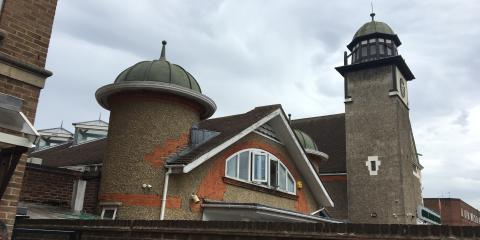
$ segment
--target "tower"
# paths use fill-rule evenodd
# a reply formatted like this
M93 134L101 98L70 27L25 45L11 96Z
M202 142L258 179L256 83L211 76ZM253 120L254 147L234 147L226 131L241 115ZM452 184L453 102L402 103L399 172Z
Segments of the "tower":
M212 100L201 93L201 89L194 77L180 66L171 63L165 59L165 42L164 40L160 60L146 61L140 62L128 68L119 74L114 83L99 88L96 93L97 100L101 106L111 111L110 118L106 152L104 157L99 198L102 218L133 219L144 219L149 220L160 219L166 202L162 195L166 173L164 165L167 158L188 144L191 127L200 121L209 117L215 112L216 106Z
M409 118L409 108L407 82L413 80L414 76L397 49L401 44L400 39L387 24L374 20L375 13L371 13L372 20L364 24L355 34L352 41L347 46L351 54L344 53L344 65L336 68L339 73L344 77L345 85L345 113L347 184L348 208L348 219L353 222L391 224L415 224L418 220L416 215L418 209L422 204L420 180L420 171L423 167L419 164Z

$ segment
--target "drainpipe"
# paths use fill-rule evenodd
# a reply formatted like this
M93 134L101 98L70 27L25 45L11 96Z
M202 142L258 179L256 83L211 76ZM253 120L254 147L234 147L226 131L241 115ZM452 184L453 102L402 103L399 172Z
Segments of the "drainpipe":
M168 168L167 172L165 173L164 184L162 197L161 210L160 216L160 220L164 220L165 211L167 196L169 180L169 175L172 173L171 168Z

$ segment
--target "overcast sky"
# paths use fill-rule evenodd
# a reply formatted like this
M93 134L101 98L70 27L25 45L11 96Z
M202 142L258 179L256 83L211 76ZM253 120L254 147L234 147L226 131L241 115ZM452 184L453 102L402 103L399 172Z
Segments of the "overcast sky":
M218 109L214 117L242 113L260 105L281 103L287 113L292 113L294 119L344 112L343 95L343 79L333 68L343 64L343 52L358 28L370 19L370 1L308 1L304 0L278 1L195 1L113 1L84 0L80 1L59 1L47 61L47 69L54 73L42 91L35 126L40 129L60 126L61 120L70 131L72 122L98 119L100 112L103 119L108 121L108 112L97 104L94 95L96 89L113 81L121 71L141 60L151 60L159 57L162 39L167 40L167 60L182 66L197 79L204 93L216 102ZM480 43L480 1L473 0L457 1L428 0L424 1L377 1L373 2L377 20L387 22L399 36L402 42L399 51L417 78L409 83L410 111L418 151L422 154L424 197L445 197L460 198L480 210L480 103L479 98L480 82L478 78Z

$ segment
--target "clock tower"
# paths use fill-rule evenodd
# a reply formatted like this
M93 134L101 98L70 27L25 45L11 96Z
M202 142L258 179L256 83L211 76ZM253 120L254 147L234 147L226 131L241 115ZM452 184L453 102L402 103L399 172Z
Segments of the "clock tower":
M402 56L398 54L397 48L401 45L400 39L387 24L374 20L375 13L371 13L372 19L361 27L355 34L352 40L347 46L350 52L344 54L344 65L336 68L339 73L344 77L345 85L345 113L347 184L348 208L348 217L350 221L360 223L395 224L414 224L419 222L417 211L422 208L421 183L421 172L422 167L419 163L409 117L408 82L415 78Z

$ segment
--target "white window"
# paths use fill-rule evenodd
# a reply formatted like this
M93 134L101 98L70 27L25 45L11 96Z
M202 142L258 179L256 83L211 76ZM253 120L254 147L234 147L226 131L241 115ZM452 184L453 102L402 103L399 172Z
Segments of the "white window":
M258 182L267 182L267 154L261 153L253 153L253 179L251 180Z
M114 220L116 218L117 208L118 207L103 207L101 215L101 219L109 219Z
M379 166L381 165L381 161L378 158L378 156L368 156L366 163L366 165L368 169L370 175L378 175Z
M277 158L274 155L259 149L248 149L234 154L226 160L225 176L234 179L265 187L275 189L279 191L296 194L295 181L292 175L284 164Z

